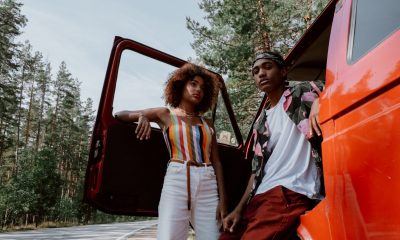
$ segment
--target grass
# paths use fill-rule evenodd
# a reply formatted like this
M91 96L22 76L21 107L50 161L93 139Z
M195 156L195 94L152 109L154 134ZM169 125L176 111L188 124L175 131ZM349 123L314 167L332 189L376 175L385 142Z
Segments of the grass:
M63 223L57 222L43 222L36 227L35 224L19 225L8 226L7 228L4 228L0 230L0 232L6 232L21 231L34 230L44 228L52 228L67 227L80 225L76 223L72 223L62 222Z

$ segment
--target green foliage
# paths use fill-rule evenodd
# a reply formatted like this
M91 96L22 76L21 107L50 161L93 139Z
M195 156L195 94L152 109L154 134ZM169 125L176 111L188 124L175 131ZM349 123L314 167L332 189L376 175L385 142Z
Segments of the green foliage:
M202 25L194 19L187 18L187 27L192 33L195 40L192 45L200 61L213 70L225 76L225 80L238 121L241 125L242 134L246 136L250 129L251 123L258 108L262 96L257 91L249 71L252 58L255 51L265 47L265 36L267 36L272 50L286 54L299 38L309 24L317 15L326 4L328 0L288 0L284 1L260 0L261 7L253 0L204 0L198 5L206 14L207 25Z
M15 62L15 56L17 52L18 45L14 41L15 37L21 34L20 28L25 26L27 19L22 15L20 11L21 3L17 3L12 0L5 0L0 2L0 75L7 75L10 69L15 69L17 66Z
M60 194L60 190L61 178L59 173L57 169L58 160L54 152L50 149L46 147L35 154L33 169L33 181L35 185L34 189L38 204L35 209L34 215L38 216L39 220L44 219L44 217L49 215L56 210L56 204L58 200Z

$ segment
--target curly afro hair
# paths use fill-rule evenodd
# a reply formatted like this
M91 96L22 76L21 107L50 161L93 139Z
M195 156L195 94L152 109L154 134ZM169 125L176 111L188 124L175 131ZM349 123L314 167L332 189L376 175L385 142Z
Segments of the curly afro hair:
M182 98L183 90L187 82L194 79L195 76L200 76L204 81L204 95L202 101L196 107L196 111L200 113L206 112L212 108L216 101L218 93L219 88L219 84L217 76L209 71L199 66L195 65L191 63L186 63L181 67L171 73L166 83L165 82L164 97L165 103L175 108L179 106Z

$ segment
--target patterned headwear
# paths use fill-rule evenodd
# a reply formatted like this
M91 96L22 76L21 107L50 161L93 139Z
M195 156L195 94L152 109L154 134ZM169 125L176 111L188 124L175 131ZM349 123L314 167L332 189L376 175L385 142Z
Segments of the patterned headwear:
M284 67L285 65L285 63L283 59L279 54L275 54L270 52L259 52L261 53L257 53L255 59L253 61L252 66L254 66L254 63L259 60L262 59L268 59L273 61L277 63L280 67Z

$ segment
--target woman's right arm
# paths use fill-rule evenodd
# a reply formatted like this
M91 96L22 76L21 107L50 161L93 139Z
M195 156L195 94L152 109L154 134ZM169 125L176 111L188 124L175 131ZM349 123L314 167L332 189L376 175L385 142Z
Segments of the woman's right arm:
M167 124L166 119L168 119L169 111L167 108L150 108L148 109L139 110L131 111L120 111L114 114L115 118L125 122L138 122L138 125L135 131L137 137L141 140L150 138L151 129L150 122L155 122L159 124L161 128Z

